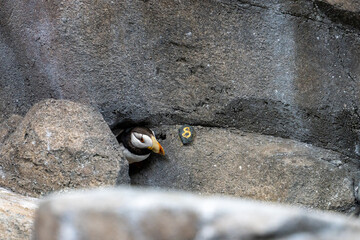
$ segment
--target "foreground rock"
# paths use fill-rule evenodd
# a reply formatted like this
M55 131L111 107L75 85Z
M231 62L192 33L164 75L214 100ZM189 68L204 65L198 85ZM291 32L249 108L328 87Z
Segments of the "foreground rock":
M100 114L84 105L68 101L45 100L36 105L30 110L16 130L5 142L0 151L0 167L2 168L0 180L0 186L6 187L20 193L36 196L67 188L73 188L106 185L114 185L118 183L128 183L128 165L122 158L118 143Z
M268 201L298 204L316 208L346 212L352 212L356 206L354 195L354 185L360 177L358 166L352 163L352 160L332 151L326 150L292 140L242 132L237 130L227 129L196 127L196 136L194 142L190 145L182 145L178 133L179 126L164 126L154 131L165 139L161 141L166 153L165 157L152 156L149 160L141 165L130 165L131 182L136 185L171 188L193 191L197 191L204 194L218 193Z
M0 240L30 240L33 230L34 213L38 205L38 200L34 198L30 198L13 193L2 188L0 188Z
M126 189L122 188L73 193L60 196L56 195L42 202L36 215L35 232L35 240L71 240L84 239L93 240L98 239L147 240L184 239L208 240L223 239L250 239L309 239L338 240L357 239L360 233L360 222L355 219L346 218L342 216L315 212L309 212L303 209L276 206L276 205L233 199L215 197L209 198L201 198L187 193L150 191L143 189Z

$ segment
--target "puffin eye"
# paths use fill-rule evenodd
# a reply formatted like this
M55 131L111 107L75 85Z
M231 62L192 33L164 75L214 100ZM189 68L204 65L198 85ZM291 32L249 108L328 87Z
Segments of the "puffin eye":
M143 137L142 136L139 140L143 143L145 142Z

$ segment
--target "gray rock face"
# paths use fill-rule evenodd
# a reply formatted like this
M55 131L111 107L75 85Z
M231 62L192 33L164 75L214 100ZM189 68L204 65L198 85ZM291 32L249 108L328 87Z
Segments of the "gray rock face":
M35 105L27 114L16 130L5 142L0 151L0 165L1 169L0 186L6 187L23 194L35 195L35 196L66 188L75 188L105 185L113 185L128 182L128 164L122 157L121 151L114 136L100 114L85 105L63 100L46 100Z
M23 196L13 193L2 188L0 188L0 239L5 240L28 240L32 239L33 226L34 220L35 211L38 206L38 199Z
M18 115L12 115L7 119L0 123L0 149L2 145L7 139L16 129L23 119L23 117Z
M356 239L360 233L360 222L355 219L351 219L336 215L326 214L319 212L309 212L298 208L280 207L275 205L249 201L223 198L203 198L185 193L148 191L144 189L109 189L100 191L84 192L77 192L61 196L52 197L42 202L36 215L35 232L35 240L102 239L142 240L183 239L209 240L222 239L284 239L322 239L326 240L339 239L349 240Z
M360 13L360 2L356 0L321 0L319 1L325 2L332 5L337 8L346 11L355 12Z
M205 194L222 193L222 194L269 201L296 204L316 208L346 212L353 211L356 204L354 193L354 184L359 181L360 173L357 165L352 163L352 160L338 153L291 140L256 134L246 133L233 129L228 130L224 129L196 127L196 139L191 145L183 145L178 134L178 126L164 126L163 128L154 130L161 136L166 137L161 143L166 153L166 157L151 156L149 160L141 165L130 165L130 176L134 185L180 189L190 191L195 191Z
M358 132L360 128L359 109L360 43L357 16L346 15L352 9L357 9L355 0L333 1L252 0L242 1L223 0L219 1L110 1L37 1L3 0L0 10L0 74L1 117L6 117L13 113L25 113L36 101L50 97L70 99L89 103L98 108L110 124L117 116L135 119L148 119L155 124L179 124L183 123L212 126L230 126L260 133L295 139L338 151L352 157L359 157L360 142ZM348 10L340 19L333 17L340 15L327 7L339 6Z
M334 22L340 23L345 26L353 28L360 30L360 2L356 0L316 0L315 3L316 7L324 13L326 17L330 19Z

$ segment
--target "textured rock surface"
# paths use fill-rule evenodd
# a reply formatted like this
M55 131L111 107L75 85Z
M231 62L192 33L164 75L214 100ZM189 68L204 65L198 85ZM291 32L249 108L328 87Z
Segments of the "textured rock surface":
M337 8L341 9L342 10L353 12L357 12L360 13L360 2L357 0L321 0L319 1L325 2L332 5Z
M304 205L317 208L347 212L353 211L356 205L354 197L354 182L359 181L360 173L357 165L353 164L351 159L334 152L291 140L256 134L246 133L236 130L196 127L196 139L191 145L183 146L178 135L178 126L165 126L161 129L155 129L159 136L167 139L160 141L165 150L166 157L153 156L141 165L130 165L130 174L133 184L157 187L173 188L191 191L198 191L203 194L218 193L262 200Z
M33 226L35 211L38 205L38 200L34 198L25 197L11 192L0 187L0 240L30 240L32 235L33 230Z
M23 119L23 117L18 115L12 115L7 119L0 123L0 148L5 141L16 129Z
M315 0L315 6L325 14L327 18L331 19L334 22L340 23L344 26L360 30L360 2L357 0ZM358 79L358 74L357 77L352 80Z
M143 189L136 190L124 189L108 189L108 190L74 193L61 196L54 196L42 202L37 213L35 227L35 240L102 239L142 240L183 239L209 240L222 239L284 239L321 239L325 240L340 239L344 240L357 239L360 233L360 222L355 219L351 219L336 215L326 214L319 212L308 212L302 209L284 207L256 202L223 198L201 198L190 194L182 193L148 191Z
M158 1L88 1L2 0L0 11L0 118L15 112L22 114L40 99L51 97L72 99L93 104L102 112L107 122L111 123L117 114L135 119L149 118L154 124L175 124L185 123L201 125L230 126L266 134L296 139L339 151L353 157L359 156L359 110L360 42L357 15L351 16L346 12L340 14L327 6L353 6L357 1L263 0L177 1L164 0Z
M117 182L125 184L128 180L128 165L122 158L122 154L114 136L100 114L85 105L63 100L46 100L37 104L30 110L14 133L9 137L0 150L0 164L1 170L0 186L6 187L20 193L32 195L46 194L52 191L68 188L86 187L104 185L113 185Z

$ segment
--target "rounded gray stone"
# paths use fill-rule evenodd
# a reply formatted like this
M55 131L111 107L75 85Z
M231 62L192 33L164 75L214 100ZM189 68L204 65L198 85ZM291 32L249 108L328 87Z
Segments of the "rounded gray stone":
M195 131L193 127L189 125L182 125L178 130L179 132L179 136L181 140L184 145L187 145L193 142L195 137Z

